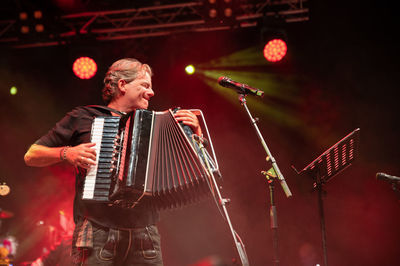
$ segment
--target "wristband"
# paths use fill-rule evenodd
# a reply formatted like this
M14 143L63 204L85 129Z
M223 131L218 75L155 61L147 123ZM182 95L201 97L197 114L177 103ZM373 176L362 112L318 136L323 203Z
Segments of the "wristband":
M61 161L63 161L67 159L66 155L67 153L67 151L70 146L67 146L63 147L60 151L60 157Z

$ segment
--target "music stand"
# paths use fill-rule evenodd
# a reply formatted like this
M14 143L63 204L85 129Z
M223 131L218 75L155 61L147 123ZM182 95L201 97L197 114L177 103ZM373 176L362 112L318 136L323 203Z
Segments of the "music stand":
M357 128L323 153L303 169L299 172L292 166L295 171L299 174L304 173L312 177L315 181L313 185L318 191L319 210L321 227L324 265L327 266L327 257L326 238L325 221L322 196L323 192L323 185L332 178L339 173L351 165L355 159L359 148L359 141L360 129Z

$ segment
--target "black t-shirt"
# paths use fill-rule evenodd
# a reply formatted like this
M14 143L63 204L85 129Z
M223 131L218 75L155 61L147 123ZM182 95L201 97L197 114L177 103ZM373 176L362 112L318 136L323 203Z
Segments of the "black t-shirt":
M86 170L78 168L76 175L74 207L74 218L75 222L85 217L91 221L106 227L117 228L126 228L143 227L151 224L155 224L159 219L159 213L149 204L145 201L141 202L132 209L128 209L115 206L109 206L104 203L99 203L82 200L82 195L84 179L86 175ZM63 118L45 135L34 143L50 147L75 146L84 143L90 142L91 130L93 119L98 116L111 116L111 112L104 108L92 106L83 106L74 109Z

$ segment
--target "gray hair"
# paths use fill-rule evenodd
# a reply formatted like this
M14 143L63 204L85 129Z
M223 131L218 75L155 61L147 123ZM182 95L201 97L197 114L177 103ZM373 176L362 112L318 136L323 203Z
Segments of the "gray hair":
M133 58L125 58L117 61L112 64L109 68L105 76L104 81L104 87L102 91L102 96L105 104L109 104L119 93L118 86L118 81L123 80L128 83L147 72L152 76L152 71L149 65L143 64L139 61Z

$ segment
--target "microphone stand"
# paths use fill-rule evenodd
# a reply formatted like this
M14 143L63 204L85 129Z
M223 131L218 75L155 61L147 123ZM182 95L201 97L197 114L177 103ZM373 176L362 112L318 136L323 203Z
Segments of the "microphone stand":
M246 94L244 88L240 94L239 92L239 101L246 111L254 128L259 139L267 155L267 161L271 161L272 168L268 172L264 171L260 172L266 176L269 185L270 195L270 217L271 227L273 235L274 265L279 265L278 237L277 209L275 205L274 186L276 179L280 182L281 186L285 193L287 197L291 197L292 194L277 164L275 159L272 155L257 125L258 119L254 119L249 110L246 103Z

